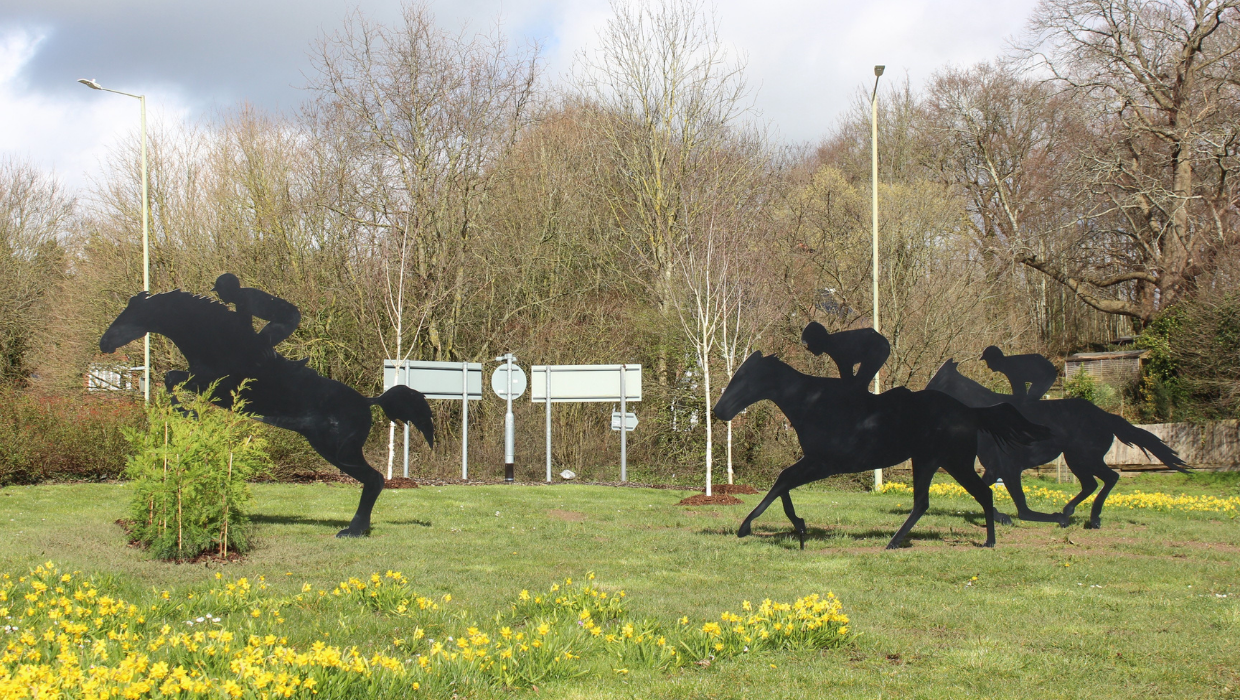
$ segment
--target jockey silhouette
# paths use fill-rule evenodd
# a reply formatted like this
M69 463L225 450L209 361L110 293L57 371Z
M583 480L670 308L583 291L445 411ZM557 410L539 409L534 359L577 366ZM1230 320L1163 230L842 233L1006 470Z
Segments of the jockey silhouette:
M269 322L257 334L265 346L272 348L288 338L299 327L300 313L297 307L289 302L255 288L241 287L238 277L230 273L224 273L218 277L212 290L224 302L234 304L237 312L243 319L247 327L252 327L252 318L257 317Z
M1001 349L992 345L985 349L981 357L992 371L1004 374L1008 379L1012 389L1012 395L1015 400L1025 399L1038 400L1048 391L1058 377L1058 371L1054 364L1040 354L1028 354L1005 356ZM1026 382L1030 385L1027 391Z
M864 387L869 385L890 354L890 345L887 339L872 328L867 328L830 333L817 321L808 323L802 334L802 342L810 352L816 355L827 354L837 365L841 377L854 385ZM857 364L860 366L854 377L854 368Z

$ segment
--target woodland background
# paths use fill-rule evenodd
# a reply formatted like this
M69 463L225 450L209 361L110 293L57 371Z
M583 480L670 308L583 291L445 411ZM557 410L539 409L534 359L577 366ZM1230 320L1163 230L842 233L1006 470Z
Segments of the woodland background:
M698 482L710 458L719 483L730 455L740 481L759 484L796 459L796 442L776 408L759 404L734 421L731 443L707 411L737 365L753 349L776 353L804 371L832 375L834 368L799 347L799 331L812 319L835 331L871 324L870 110L868 86L818 144L784 144L752 109L743 63L718 38L709 8L680 0L615 5L609 26L566 83L547 80L536 48L513 46L501 34L463 35L411 4L399 24L384 26L352 14L317 43L304 106L295 116L266 114L242 103L193 128L153 128L150 138L152 289L203 292L226 270L301 307L302 326L279 350L372 396L380 391L383 358L485 361L512 351L522 364L637 362L646 373L639 428L629 438L631 480ZM1074 351L1107 349L1124 336L1153 351L1140 383L1120 388L1122 410L1134 421L1226 419L1240 414L1240 184L1240 0L1044 0L1010 54L970 67L945 67L924 85L888 80L878 89L881 329L893 346L881 383L921 388L945 359L969 360L961 370L997 389L1004 384L975 359L986 345L1061 358ZM91 363L141 365L141 343L128 346L128 359L98 355L97 338L142 283L138 138L114 151L106 174L85 194L71 196L53 175L8 156L0 164L0 483L117 475L127 449L117 429L143 420L132 398L86 394L84 376ZM554 410L555 463L588 479L616 480L619 437L608 429L610 405L559 405ZM501 473L503 402L490 396L471 408L471 475L494 479ZM437 403L437 448L414 443L414 476L450 478L459 470L459 404ZM517 403L518 478L542 478L542 407ZM297 436L272 430L278 477L295 478L328 468ZM153 336L153 378L184 364L174 347ZM378 414L369 452L373 466L386 468L388 425Z

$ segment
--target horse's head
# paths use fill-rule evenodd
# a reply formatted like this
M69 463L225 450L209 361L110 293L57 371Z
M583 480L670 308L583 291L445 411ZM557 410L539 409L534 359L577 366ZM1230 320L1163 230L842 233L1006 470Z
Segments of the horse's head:
M120 347L142 337L150 331L150 316L148 303L150 296L145 290L131 297L125 309L112 323L102 336L99 344L101 352L110 354Z
M721 420L729 421L742 410L751 405L770 396L774 387L773 382L774 365L779 362L777 355L764 356L758 351L754 351L736 371L713 410L714 415Z
M939 369L934 376L927 384L925 389L939 391L945 393L951 388L954 379L960 376L957 368L958 364L950 357Z

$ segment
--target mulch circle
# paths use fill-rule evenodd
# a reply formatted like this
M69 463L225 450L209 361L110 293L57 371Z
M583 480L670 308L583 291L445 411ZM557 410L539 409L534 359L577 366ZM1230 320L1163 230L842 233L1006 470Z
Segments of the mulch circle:
M686 498L680 501L677 505L691 506L708 505L742 505L744 501L734 496L723 494L718 494L710 496L701 493Z
M419 488L418 483L411 479L402 477L397 477L385 481L385 488L394 489L410 489Z

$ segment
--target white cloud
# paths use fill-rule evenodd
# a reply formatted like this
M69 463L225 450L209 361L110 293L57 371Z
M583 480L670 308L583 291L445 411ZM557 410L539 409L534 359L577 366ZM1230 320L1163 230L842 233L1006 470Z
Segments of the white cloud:
M0 24L0 153L13 153L55 170L71 185L84 185L110 149L137 132L137 101L72 84L77 77L97 78L109 87L147 94L150 124L168 124L210 116L243 100L267 109L289 110L307 95L296 89L310 69L307 55L313 39L342 25L347 10L331 0L273 0L255 5L244 0L221 0L219 4L171 3L152 7L137 1L112 3L107 9L77 0L16 0L6 24ZM722 38L746 58L749 83L758 90L755 107L785 140L814 142L826 135L857 93L873 84L872 65L886 64L885 84L894 85L907 75L916 86L945 64L963 65L996 57L1022 28L1037 0L872 0L862 3L833 0L718 0L714 5ZM440 24L449 30L488 31L497 23L515 44L538 40L544 47L545 75L552 80L566 79L577 54L594 46L611 13L607 0L429 0ZM375 21L393 22L398 11L391 0L359 0L359 8Z
M31 161L54 172L69 187L80 190L99 172L110 151L138 133L141 113L139 101L125 96L91 90L80 85L81 94L73 97L35 90L22 71L35 57L49 35L47 30L20 28L0 32L0 154ZM188 120L193 110L181 97L179 89L150 85L106 85L137 94L147 93L148 129Z

